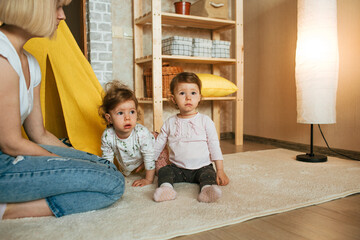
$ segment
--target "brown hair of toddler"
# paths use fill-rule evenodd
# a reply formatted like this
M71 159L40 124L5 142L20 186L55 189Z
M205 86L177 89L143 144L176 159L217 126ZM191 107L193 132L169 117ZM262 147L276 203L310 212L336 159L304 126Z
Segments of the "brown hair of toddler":
M201 95L201 91L202 85L201 81L198 76L194 73L190 72L182 72L178 74L172 79L172 80L170 84L170 91L173 97L174 95L175 89L178 85L180 83L193 83L197 85L198 86L200 95ZM173 103L174 107L178 109L176 102L170 101L170 103ZM201 100L199 103L200 104Z
M105 94L102 101L102 104L99 108L99 115L107 122L105 116L105 114L110 112L112 110L120 103L122 103L130 100L134 101L136 109L137 111L138 107L138 102L135 95L133 91L128 88L128 87L117 80L114 80L105 84ZM108 126L112 124L107 124Z
M194 73L190 72L182 72L178 74L172 79L172 80L170 84L170 90L172 95L174 95L175 88L176 88L179 83L194 83L198 86L200 95L201 93L201 88L202 86L201 81L198 76Z

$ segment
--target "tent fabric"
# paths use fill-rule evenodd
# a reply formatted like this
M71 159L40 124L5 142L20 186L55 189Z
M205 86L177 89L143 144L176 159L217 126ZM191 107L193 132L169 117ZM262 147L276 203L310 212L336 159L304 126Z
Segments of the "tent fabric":
M45 38L35 38L28 41L24 48L33 55L39 62L42 74L41 93L41 102L45 128L60 138L68 137L73 147L76 149L88 152L97 155L101 156L101 136L106 126L102 119L98 113L98 107L101 105L103 90L90 64L81 51L74 38L65 21L61 21L58 28L55 38L51 39Z

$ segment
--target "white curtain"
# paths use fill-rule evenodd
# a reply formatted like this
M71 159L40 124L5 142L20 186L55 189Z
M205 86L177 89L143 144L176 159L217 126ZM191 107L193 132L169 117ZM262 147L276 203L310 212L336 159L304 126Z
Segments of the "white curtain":
M336 122L336 97L339 67L338 60L339 56L338 51L337 26L337 0L298 0L298 29L296 55L296 66L295 70L297 103L297 122L308 124L328 124Z

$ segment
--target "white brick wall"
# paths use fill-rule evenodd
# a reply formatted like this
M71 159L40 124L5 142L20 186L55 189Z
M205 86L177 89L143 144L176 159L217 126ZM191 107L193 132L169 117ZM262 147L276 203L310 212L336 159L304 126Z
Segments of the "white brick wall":
M112 33L111 10L111 0L89 0L87 5L88 9L88 23L89 21L88 30L89 30L88 37L88 43L89 59L95 73L99 81L102 85L112 79Z

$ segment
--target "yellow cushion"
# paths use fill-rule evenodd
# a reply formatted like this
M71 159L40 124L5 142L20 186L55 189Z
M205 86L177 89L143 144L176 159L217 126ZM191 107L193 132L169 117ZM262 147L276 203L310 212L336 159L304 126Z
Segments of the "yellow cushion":
M201 92L203 97L221 97L226 96L233 93L237 91L238 89L236 85L230 81L222 77L216 75L210 74L198 73L197 75L200 79L202 83L202 87Z

